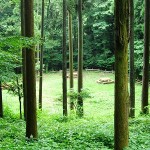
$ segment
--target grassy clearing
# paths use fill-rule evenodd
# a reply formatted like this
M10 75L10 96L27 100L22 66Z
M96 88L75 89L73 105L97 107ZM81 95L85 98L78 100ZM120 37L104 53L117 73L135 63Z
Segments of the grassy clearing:
M84 88L88 88L92 97L84 100L84 118L78 119L72 112L68 118L62 118L62 102L58 100L61 96L62 79L61 72L56 73L50 73L44 75L43 89L43 112L38 111L38 131L39 137L38 141L26 141L25 136L25 123L23 120L19 120L19 105L17 97L10 96L5 90L3 93L4 105L5 109L4 112L5 118L0 120L0 149L20 150L25 149L30 150L34 149L39 150L81 150L79 149L88 150L104 150L113 149L113 125L114 103L114 84L97 84L96 81L101 77L108 77L114 80L114 75L109 73L97 72L84 72ZM140 149L150 150L150 145L149 141L150 137L150 116L140 116L140 107L141 89L141 85L136 84L136 119L129 120L130 132L130 145L129 150L135 150ZM77 89L77 79L75 79L75 89ZM37 81L37 100L38 98L38 79Z

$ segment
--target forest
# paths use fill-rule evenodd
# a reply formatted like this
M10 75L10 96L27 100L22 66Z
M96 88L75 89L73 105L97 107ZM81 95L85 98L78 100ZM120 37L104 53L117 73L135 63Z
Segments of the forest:
M150 124L149 103L150 67L149 63L150 53L149 47L150 39L150 5L149 0L45 0L1 0L0 3L0 91L0 149L5 150L20 150L24 149L29 150L86 150L107 150L111 149L120 150L150 150Z

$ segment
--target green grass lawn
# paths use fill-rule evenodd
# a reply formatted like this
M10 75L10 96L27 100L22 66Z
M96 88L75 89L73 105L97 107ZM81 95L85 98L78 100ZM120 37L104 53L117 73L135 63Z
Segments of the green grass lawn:
M38 111L38 141L27 141L25 138L25 122L19 119L19 105L18 98L11 95L6 92L8 91L3 91L4 111L4 119L0 119L0 149L20 150L24 149L31 150L79 150L104 150L113 149L113 127L114 105L114 84L99 84L95 82L102 77L108 77L114 80L114 74L101 72L89 72L85 71L83 75L84 78L83 83L84 89L88 89L91 97L84 100L84 118L78 119L73 113L69 111L69 118L62 118L62 104L61 100L62 92L62 77L61 72L52 73L44 74L43 83L43 112ZM129 119L130 138L129 141L129 150L144 150L150 150L150 116L141 116L140 113L141 84L136 84L136 115L135 119ZM37 78L37 104L38 102L38 87L39 83ZM74 90L78 89L77 88L77 79L74 79L75 85ZM68 88L69 86L69 78L68 80Z

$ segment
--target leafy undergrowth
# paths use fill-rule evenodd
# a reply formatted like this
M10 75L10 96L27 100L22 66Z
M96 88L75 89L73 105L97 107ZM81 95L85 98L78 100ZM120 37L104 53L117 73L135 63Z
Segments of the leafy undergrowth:
M100 149L113 149L113 129L112 131L113 124L111 123L101 122L92 118L85 118L79 119L74 116L71 116L67 118L61 117L57 115L49 116L48 113L44 112L39 112L38 115L38 140L33 140L29 141L25 139L25 122L22 120L17 119L18 117L11 114L9 117L5 117L5 118L0 120L0 149L4 149L9 150L7 149L15 150L19 149L36 150L40 149L39 150L43 149L44 150L48 150L52 149L59 150L63 149L65 150L69 150L74 149L72 150L87 149L95 150Z
M46 112L38 112L38 140L31 140L29 141L25 139L25 121L17 119L20 118L15 115L9 110L4 112L7 113L5 118L0 120L0 149L5 150L20 150L24 149L29 150L69 150L106 150L113 149L113 122L102 122L100 118L92 118L86 117L81 119L77 118L73 115L67 118L62 117L58 115L50 115ZM129 121L130 131L130 143L129 150L149 150L150 148L150 141L149 143L150 135L150 121L149 116L141 116L137 118Z
M150 115L146 115L148 116L140 116L136 118L129 121L130 133L129 137L130 135L129 145L130 145L128 149L131 150L150 150Z
M25 121L19 119L19 107L18 98L8 94L7 91L3 90L4 108L4 119L0 119L0 150L66 150L109 150L114 148L114 142L113 138L114 134L113 128L114 101L114 84L107 84L105 85L96 83L96 80L104 76L109 77L112 79L115 77L111 74L95 73L84 72L84 88L88 88L90 90L91 98L84 99L84 113L85 117L81 119L75 117L73 114L67 118L62 118L62 102L54 100L62 93L61 87L62 85L62 77L60 73L52 74L44 74L43 91L43 111L38 113L38 140L32 140L28 141L25 137ZM141 95L141 85L136 84L136 115L135 119L129 119L129 125L130 133L129 146L128 150L150 150L150 115L146 116L139 116L141 103L140 99ZM77 89L77 81L75 78L75 89ZM38 86L37 89L38 92Z

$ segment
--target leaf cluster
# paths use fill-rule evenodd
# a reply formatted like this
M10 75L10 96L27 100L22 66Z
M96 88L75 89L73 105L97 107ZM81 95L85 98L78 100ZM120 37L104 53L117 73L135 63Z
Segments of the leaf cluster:
M32 38L16 36L11 36L7 37L0 37L0 61L0 80L6 80L13 77L11 76L14 76L14 70L16 67L20 67L21 65L22 60L21 51L23 47L30 48L34 45L41 42L38 38Z
M15 78L12 80L10 80L12 81L7 84L8 86L7 90L8 90L9 93L15 95L16 96L20 96L21 99L23 97L23 93L22 78L18 75L17 74L16 78Z

